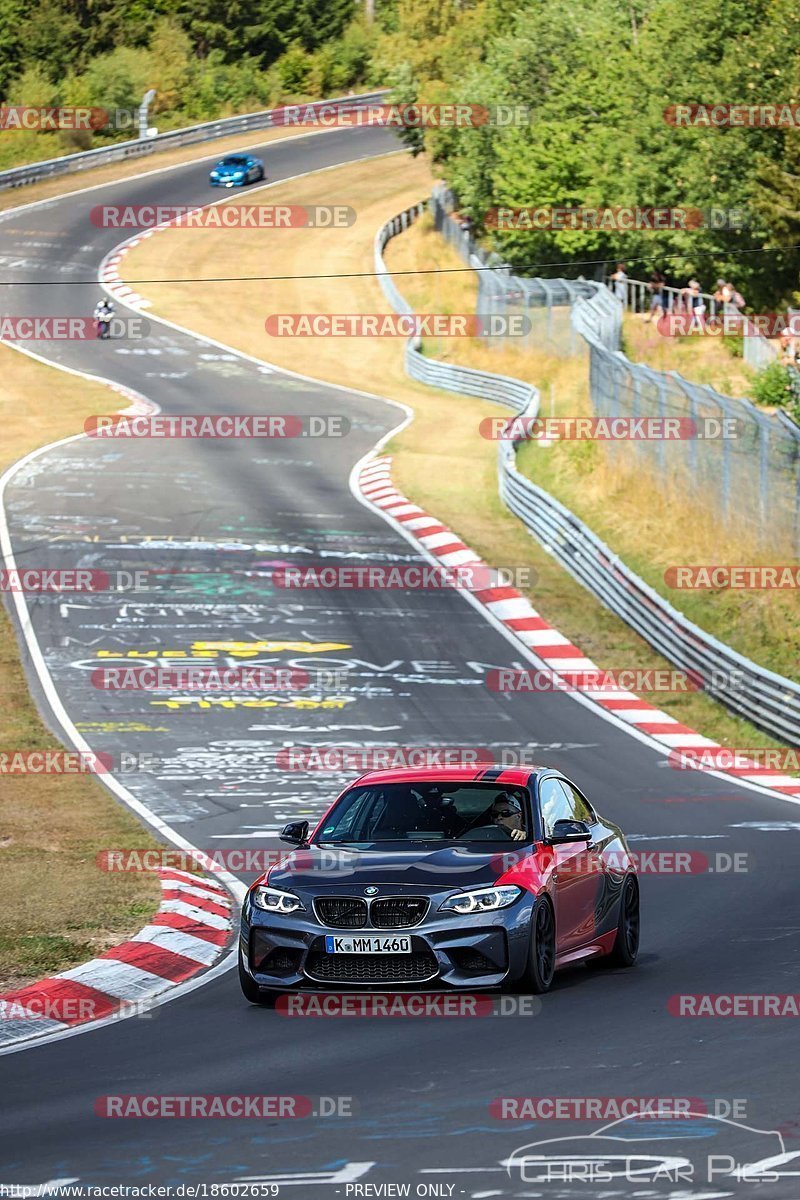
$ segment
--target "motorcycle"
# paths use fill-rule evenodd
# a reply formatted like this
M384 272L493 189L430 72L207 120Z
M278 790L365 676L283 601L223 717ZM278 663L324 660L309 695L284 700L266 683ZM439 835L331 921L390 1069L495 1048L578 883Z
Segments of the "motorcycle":
M110 335L110 325L113 318L113 312L109 312L106 316L95 316L94 322L97 332L97 336L101 339L107 339Z

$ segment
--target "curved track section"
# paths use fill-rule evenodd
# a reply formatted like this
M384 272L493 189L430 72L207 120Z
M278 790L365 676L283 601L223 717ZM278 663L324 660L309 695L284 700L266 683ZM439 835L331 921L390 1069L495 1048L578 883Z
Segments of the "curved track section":
M152 591L30 603L31 619L50 675L70 717L94 749L154 756L124 784L147 809L197 846L269 848L283 820L318 813L342 780L276 769L276 752L286 744L440 745L522 749L571 773L607 814L632 834L635 849L746 853L749 871L643 876L644 954L633 973L564 972L536 1015L478 1019L294 1019L243 1004L233 975L221 975L151 1015L4 1057L3 1181L194 1185L271 1179L287 1197L403 1194L353 1186L408 1185L411 1195L793 1196L792 1179L744 1185L736 1180L603 1185L528 1182L502 1165L515 1150L534 1141L594 1130L603 1122L496 1120L489 1105L497 1096L682 1097L744 1101L747 1125L793 1132L796 1040L791 1020L688 1020L669 1015L673 993L789 993L797 980L796 828L789 805L725 781L670 770L662 754L566 694L500 696L482 685L486 667L522 665L507 637L456 592L275 593L264 586L263 573L279 563L406 561L416 553L403 536L350 494L351 468L398 420L396 409L368 397L288 376L156 322L141 354L114 344L54 343L52 361L117 380L149 397L167 413L343 414L353 430L340 440L109 442L82 439L54 447L15 473L4 498L15 556L20 564L148 571ZM84 313L92 289L32 286L37 280L91 278L118 235L93 228L88 211L97 202L207 203L206 166L190 165L5 215L0 222L4 275L23 285L3 292L6 309L18 313ZM90 682L98 663L131 662L131 654L343 670L343 685L314 708L187 702L175 706L143 692L104 693ZM94 1115L99 1096L119 1094L290 1094L350 1098L352 1115L284 1120L114 1120ZM267 145L264 150L273 180L392 149L386 131L362 129ZM757 1136L709 1119L696 1119L689 1141L720 1152L767 1157L735 1146ZM670 1133L668 1121L637 1126L649 1148ZM34 672L30 684L55 733L62 731Z

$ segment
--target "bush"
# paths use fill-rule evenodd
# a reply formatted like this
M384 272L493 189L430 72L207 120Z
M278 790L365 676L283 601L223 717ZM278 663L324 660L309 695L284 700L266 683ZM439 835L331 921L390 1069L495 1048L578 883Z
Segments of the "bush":
M794 396L792 381L789 370L778 362L774 362L759 372L756 376L751 386L751 397L759 404L777 407L782 407L792 403Z
M305 94L308 88L312 65L312 58L299 43L293 43L277 61L274 65L283 93L293 96Z

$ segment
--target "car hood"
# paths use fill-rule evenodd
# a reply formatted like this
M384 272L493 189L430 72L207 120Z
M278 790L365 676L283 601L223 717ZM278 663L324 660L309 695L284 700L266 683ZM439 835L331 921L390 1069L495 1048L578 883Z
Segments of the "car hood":
M247 167L243 165L239 166L225 166L227 167L218 166L213 169L218 175L223 176L240 174L246 172Z
M292 852L269 872L269 884L276 887L322 891L334 889L347 892L369 886L413 889L432 892L493 884L497 878L531 852L531 846L516 851L510 844L493 849L451 846L431 848L358 850L354 851L313 847Z

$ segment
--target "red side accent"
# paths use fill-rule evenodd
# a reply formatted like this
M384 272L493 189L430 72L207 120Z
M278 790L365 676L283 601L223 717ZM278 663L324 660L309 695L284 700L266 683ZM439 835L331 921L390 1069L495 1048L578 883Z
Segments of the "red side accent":
M554 858L552 848L537 845L533 850L515 850L513 842L509 842L508 848L493 857L497 867L503 871L495 881L494 886L515 885L537 895L542 888L546 878L553 872ZM508 863L506 867L504 860Z

